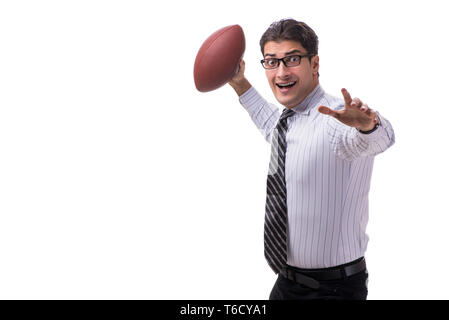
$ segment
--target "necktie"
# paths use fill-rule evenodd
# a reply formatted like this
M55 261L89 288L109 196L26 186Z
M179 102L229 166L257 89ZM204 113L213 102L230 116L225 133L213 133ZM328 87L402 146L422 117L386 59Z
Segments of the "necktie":
M264 232L264 251L266 260L275 273L279 273L286 264L287 258L287 195L285 179L285 164L286 144L287 118L296 113L293 110L285 108L282 113L279 121L273 132L271 147L271 156L267 181L267 193Z

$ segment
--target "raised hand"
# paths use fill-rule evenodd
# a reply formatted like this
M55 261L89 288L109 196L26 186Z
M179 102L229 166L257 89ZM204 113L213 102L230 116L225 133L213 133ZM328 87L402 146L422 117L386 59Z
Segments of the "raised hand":
M245 63L243 59L241 59L237 68L236 67L236 72L232 79L228 82L231 87L235 90L238 96L240 96L250 88L251 88L251 85L244 75L245 69Z
M318 112L332 116L337 119L341 122L349 126L354 127L362 131L368 131L374 128L374 126L379 122L377 115L375 111L371 109L358 98L351 99L351 96L347 90L343 88L341 91L345 102L344 109L340 110L334 110L329 108L325 106L318 106Z

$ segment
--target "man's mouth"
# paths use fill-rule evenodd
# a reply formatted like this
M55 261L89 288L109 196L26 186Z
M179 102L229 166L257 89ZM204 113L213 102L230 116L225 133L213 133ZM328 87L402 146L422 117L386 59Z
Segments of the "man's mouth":
M291 81L293 82L280 83L276 83L276 85L279 89L280 87L281 92L289 91L287 90L292 87L296 84L296 81Z

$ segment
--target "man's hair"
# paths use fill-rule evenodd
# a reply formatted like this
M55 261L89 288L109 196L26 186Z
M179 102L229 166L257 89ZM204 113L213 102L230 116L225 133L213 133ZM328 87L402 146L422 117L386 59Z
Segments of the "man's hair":
M272 23L262 36L260 40L260 47L263 56L264 54L264 47L267 42L272 41L279 42L285 40L291 40L299 42L306 50L308 54L318 54L318 38L314 31L309 27L306 23L297 21L293 19L282 19L282 20ZM308 58L311 60L311 57Z

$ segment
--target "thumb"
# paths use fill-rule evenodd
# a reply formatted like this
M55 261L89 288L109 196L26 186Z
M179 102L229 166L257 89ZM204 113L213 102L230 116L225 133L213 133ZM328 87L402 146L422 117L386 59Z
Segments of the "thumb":
M319 112L323 114L329 115L334 117L337 118L339 117L339 113L334 110L329 108L325 106L319 106L318 109Z
M319 106L318 109L319 112L325 114L330 115L332 114L333 110L325 106Z

